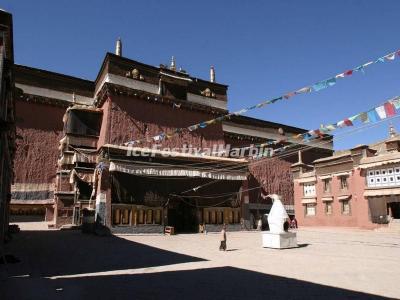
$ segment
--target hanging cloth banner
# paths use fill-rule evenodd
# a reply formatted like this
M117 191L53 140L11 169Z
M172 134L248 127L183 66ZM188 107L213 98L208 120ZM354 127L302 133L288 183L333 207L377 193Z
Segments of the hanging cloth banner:
M317 92L332 86L336 85L338 79L342 79L352 75L355 72L360 72L364 73L366 67L370 66L376 63L382 63L395 60L396 56L400 56L400 50L397 50L379 58L373 61L370 61L354 68L338 74L332 77L315 83L285 94L279 97L263 101L250 107L242 109L214 119L204 121L184 128L180 128L181 131L187 129L185 130L193 131L198 129L207 127L209 125L217 123L229 118L232 114L237 116L242 115L253 109L261 108L267 105L273 104L280 100L287 99L300 94L309 93L313 91ZM385 118L388 113L389 116L393 114L393 109L389 107L382 107L382 109L378 109L377 112L380 118ZM154 138L163 134L163 137L168 137L172 134L163 132L153 138ZM372 123L374 120L374 116L368 112L368 118ZM396 102L394 105L397 110L400 105L400 102ZM347 123L342 123L346 126L352 126L348 124L352 122L349 118ZM138 142L139 140L131 142ZM177 131L173 132L177 134Z

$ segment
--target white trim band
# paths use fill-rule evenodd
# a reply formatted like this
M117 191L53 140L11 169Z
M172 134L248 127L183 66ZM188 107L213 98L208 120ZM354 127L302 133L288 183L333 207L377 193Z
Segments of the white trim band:
M82 96L77 94L75 94L75 102L73 102L73 94L49 89L22 84L18 83L14 84L18 88L22 89L24 93L32 95L34 95L55 99L61 100L69 102L78 104L91 105L93 104L93 98L89 97Z
M227 110L227 102L225 101L215 99L202 96L190 93L187 93L187 101L190 102L194 103L208 106L213 107L220 109Z

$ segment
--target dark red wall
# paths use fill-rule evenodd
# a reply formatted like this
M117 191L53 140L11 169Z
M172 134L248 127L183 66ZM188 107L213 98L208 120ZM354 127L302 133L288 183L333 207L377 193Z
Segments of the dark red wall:
M58 149L59 141L62 137L63 124L62 119L66 109L62 107L53 106L37 103L21 101L16 101L17 123L17 149L15 157L15 183L50 183L54 181L56 174L58 154L60 153Z
M105 136L108 143L117 144L121 144L130 140L141 139L145 137L147 127L147 136L151 137L162 132L171 132L174 128L186 127L202 121L211 119L217 116L196 110L179 109L159 103L155 103L127 96L111 96L110 133L109 137L102 132L101 136ZM215 124L204 129L200 129L193 132L187 132L177 135L172 138L162 142L162 147L180 147L184 144L190 144L196 147L211 147L215 144L224 144L224 138L221 124ZM154 144L154 140L140 145L149 146ZM108 117L105 112L103 122ZM102 130L107 129L103 125Z

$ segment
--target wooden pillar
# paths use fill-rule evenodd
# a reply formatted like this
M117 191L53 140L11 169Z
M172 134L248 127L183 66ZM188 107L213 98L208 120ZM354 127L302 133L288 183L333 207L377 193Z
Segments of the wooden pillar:
M104 225L110 229L112 225L112 210L111 187L111 175L108 169L104 169L99 176L98 184L97 188L96 207L96 221Z

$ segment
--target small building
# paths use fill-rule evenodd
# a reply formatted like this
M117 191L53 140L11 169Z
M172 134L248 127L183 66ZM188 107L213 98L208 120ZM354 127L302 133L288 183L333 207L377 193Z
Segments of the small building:
M299 161L291 166L294 179L294 192L296 216L299 226L334 226L355 227L371 229L383 226L400 219L400 136L395 133L391 126L391 137L384 141L371 145L361 145L345 151L339 151L328 157L315 160L310 164L303 163L299 153Z

